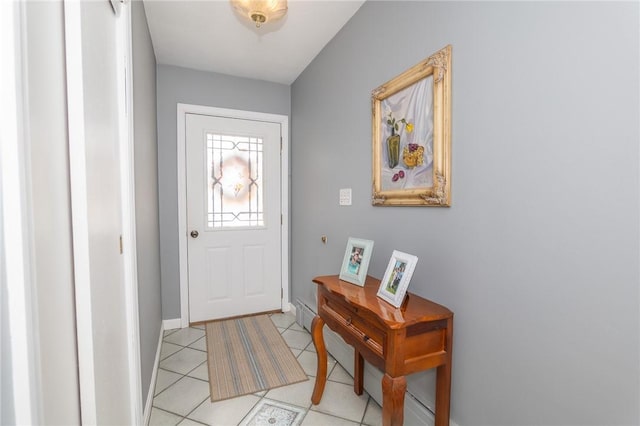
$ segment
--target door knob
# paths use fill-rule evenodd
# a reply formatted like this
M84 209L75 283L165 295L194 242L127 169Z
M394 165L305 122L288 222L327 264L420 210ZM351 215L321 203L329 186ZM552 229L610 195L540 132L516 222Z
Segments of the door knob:
M192 230L190 234L192 238L197 238L199 236L199 232L195 230Z

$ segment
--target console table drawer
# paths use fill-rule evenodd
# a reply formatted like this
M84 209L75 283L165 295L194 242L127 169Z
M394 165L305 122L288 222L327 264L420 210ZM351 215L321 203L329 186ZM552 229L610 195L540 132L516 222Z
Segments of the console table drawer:
M384 344L384 332L373 324L365 320L358 311L358 309L342 303L339 299L327 298L324 303L324 307L329 314L333 316L356 336L374 347L375 351L382 355L382 348Z

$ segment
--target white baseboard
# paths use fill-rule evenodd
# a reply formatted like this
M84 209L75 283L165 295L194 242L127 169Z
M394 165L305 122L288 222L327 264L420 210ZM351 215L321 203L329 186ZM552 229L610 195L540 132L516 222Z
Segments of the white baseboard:
M293 304L289 303L287 303L283 305L282 311L285 312L292 312L294 316L295 314L296 316L296 308Z
M145 426L149 424L153 400L155 392L155 388L157 373L159 366L162 345L165 327L164 328L164 321L161 325L159 339L157 348L156 355L151 378L148 392L144 410L144 424Z
M181 318L177 318L175 319L171 319L163 320L163 326L164 330L169 330L173 329L182 328L182 322Z

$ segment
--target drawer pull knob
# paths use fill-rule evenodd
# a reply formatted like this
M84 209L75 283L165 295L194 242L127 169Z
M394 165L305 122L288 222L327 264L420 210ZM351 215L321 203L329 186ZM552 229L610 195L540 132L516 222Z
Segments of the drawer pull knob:
M365 342L369 340L370 338L369 336L365 335L363 338L363 339Z
M346 318L346 323L347 325L351 325L352 321L352 319L353 318L350 317Z

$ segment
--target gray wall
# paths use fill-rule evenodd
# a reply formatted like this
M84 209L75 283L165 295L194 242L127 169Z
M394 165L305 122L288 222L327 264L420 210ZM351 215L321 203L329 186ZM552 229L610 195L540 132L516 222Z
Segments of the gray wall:
M158 190L156 97L156 62L142 1L132 1L133 90L135 183L135 195L138 289L142 399L144 405L150 387L162 320L159 235Z
M380 278L394 248L420 257L409 290L450 307L455 313L452 419L460 425L623 425L639 424L639 193L639 9L637 3L367 2L292 85L292 295L314 305L312 279L316 274L338 274L347 237L352 236L376 240L369 273ZM452 208L371 207L371 90L448 44L453 44L452 98ZM338 188L353 188L353 207L338 206ZM321 234L329 237L327 246L320 242ZM427 374L424 388L433 384Z
M290 87L285 85L187 69L173 66L159 65L157 71L158 160L158 182L159 186L161 271L162 279L162 314L164 319L180 318L179 262L178 249L178 214L176 153L177 149L177 103L182 103L277 114L290 116Z

